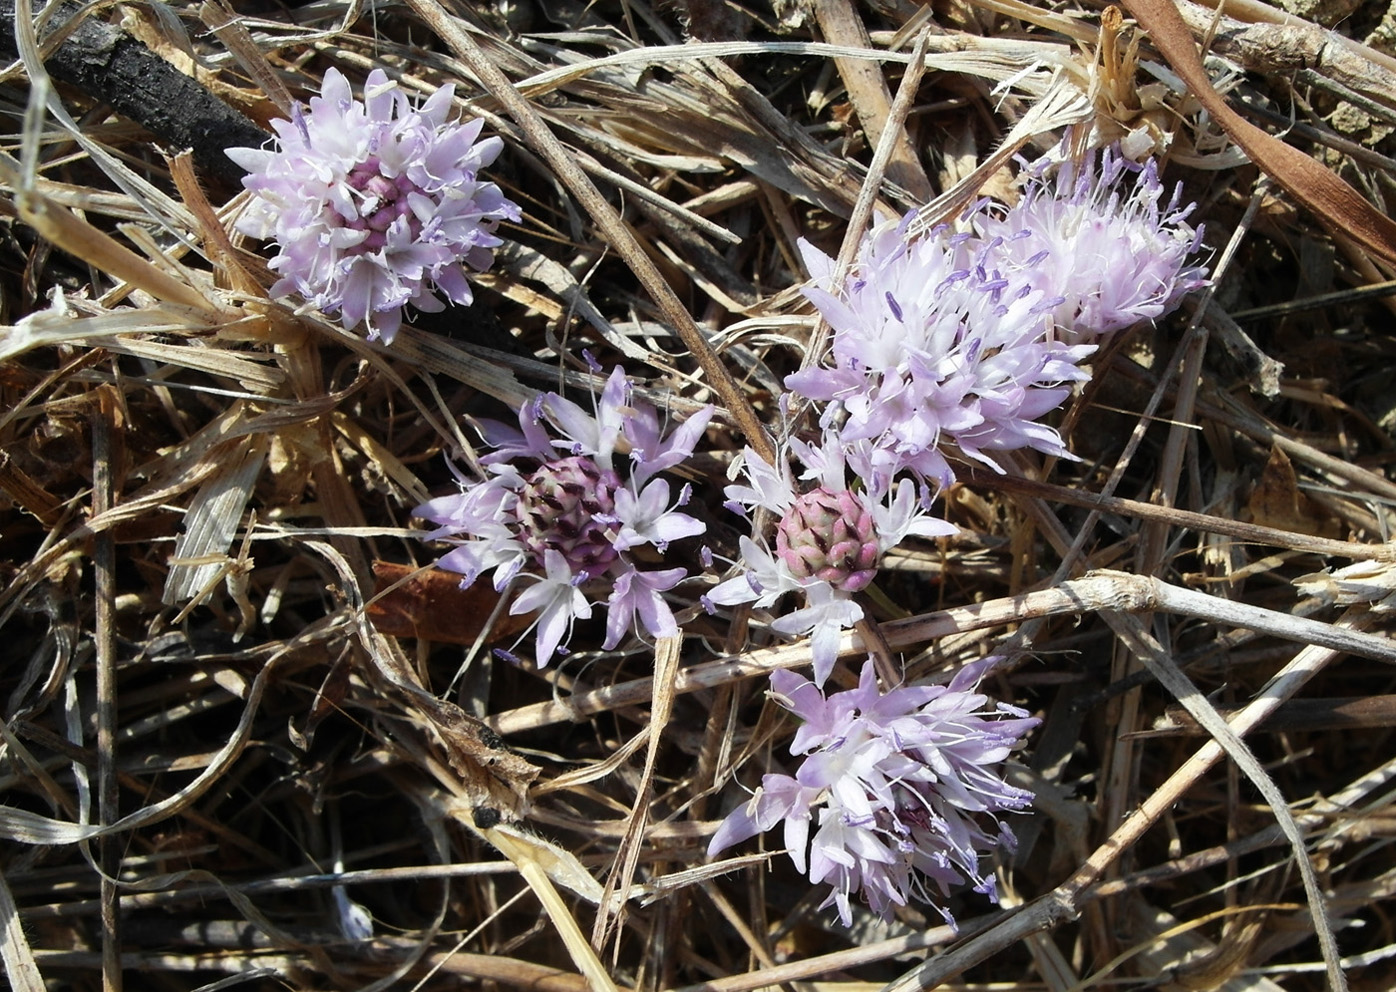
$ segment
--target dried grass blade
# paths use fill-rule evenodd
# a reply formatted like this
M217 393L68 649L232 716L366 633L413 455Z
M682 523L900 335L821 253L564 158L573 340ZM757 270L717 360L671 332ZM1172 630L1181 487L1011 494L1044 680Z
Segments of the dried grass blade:
M10 326L0 326L0 361L7 361L36 348L66 343L91 342L95 339L112 338L122 334L148 333L192 334L209 329L214 325L205 322L206 310L193 313L183 309L171 310L162 305L138 309L120 309L81 318L60 291L55 293L51 304L48 308L31 313Z
M777 110L767 97L725 62L711 58L701 61L705 76L694 76L694 85L715 94L712 98L722 102L735 101L736 107L723 116L728 119L712 123L723 125L715 134L721 144L708 145L741 164L746 170L794 196L810 200L838 216L846 216L857 198L858 184L845 161L824 148ZM691 122L701 129L703 119Z
M46 986L24 933L17 906L4 875L0 872L0 959L4 963L6 975L14 992L45 992Z
M99 168L151 219L182 241L193 222L186 210L164 192L129 168L74 121L53 89L52 83L39 52L31 0L20 0L13 5L14 41L31 84L22 137L22 168L14 188L24 199L37 188L37 158L45 109L50 113ZM15 160L3 155L0 160L9 165ZM77 16L87 13L83 8Z
M494 828L482 832L488 840L517 866L522 876L538 898L557 931L574 963L587 981L593 992L620 992L593 950L568 908L552 884L548 873L537 858L534 847L512 833Z
M16 196L16 204L20 217L43 237L61 249L98 267L113 278L144 290L154 297L193 308L204 313L216 313L218 308L196 288L173 277L67 209L47 201L41 194L20 192ZM18 177L4 157L0 157L0 180L17 187Z
M526 280L540 284L566 302L571 310L579 314L611 344L629 358L644 360L648 359L648 352L620 333L591 301L584 289L570 270L539 252L522 245L505 245L496 253L499 266Z
M975 936L959 946L916 967L886 987L885 992L915 992L938 985L1018 941L1078 916L1089 890L1111 864L1123 855L1224 755L1222 749L1213 739L1197 750L1158 789L1144 799L1130 817L1086 861L1071 878L984 933ZM1287 666L1256 693L1251 702L1227 724L1238 737L1255 728L1335 658L1337 653L1329 649L1310 646L1297 653ZM1371 611L1348 610L1339 622L1356 632L1374 623Z
M174 344L130 338L107 338L99 337L91 341L92 345L114 353L147 359L236 381L243 389L263 394L269 394L285 382L285 375L279 368L266 362L254 361L226 350ZM144 308L137 312L143 315L151 313L151 308ZM93 317L88 321L99 321L101 317ZM188 329L186 324L179 329Z
M640 47L543 71L520 81L516 87L525 96L532 99L590 75L611 68L630 65L649 66L681 61L686 62L707 58L722 58L747 55L788 54L895 62L909 62L910 54L884 50L808 42L744 42L689 42L682 45Z
M1258 904L1226 908L1181 923L1171 914L1137 902L1132 908L1138 924L1136 943L1124 950L1085 979L1071 987L1069 992L1076 992L1106 984L1117 978L1122 964L1132 959L1137 960L1142 977L1175 982L1178 988L1215 989L1219 992L1284 992L1282 987L1261 975L1226 977L1242 964L1243 960L1221 961L1212 957L1220 952L1244 955L1254 941L1254 928L1264 925L1265 917L1243 923L1240 929L1252 933L1250 940L1232 941L1220 948L1195 931L1217 920L1242 914L1264 913L1287 908L1285 904ZM1198 968L1209 960L1218 970L1199 975Z
M474 824L475 811L467 802L452 804L450 811L459 820L471 826L492 845L497 835L504 834L529 851L531 860L538 865L551 881L563 887L592 905L599 904L602 894L601 886L572 853L557 844L508 824L483 829Z
M295 101L246 28L241 22L242 18L234 13L223 2L205 2L198 8L198 15L214 35L218 38L257 85L261 91L287 118L291 116Z
M171 175L186 205L197 223L197 230L207 254L226 280L221 283L235 292L255 298L264 294L264 289L243 262L243 255L232 244L228 232L205 195L194 168L192 153L186 150L173 157L169 163Z
M1385 563L1396 561L1396 542L1378 544L1336 540L1236 520L1226 517L1201 513L1092 492L1084 489L1057 485L1015 475L995 475L972 469L965 474L966 483L1040 498L1143 520L1158 520L1175 527L1231 537L1239 541L1322 555L1359 560L1369 559Z
M730 42L691 42L669 46L646 46L545 70L518 82L517 89L528 98L535 98L585 77L614 67L664 65L738 56L783 54L886 63L909 63L913 57L909 52L815 42L783 41L738 41ZM1064 44L953 33L931 38L933 53L927 57L927 69L949 74L962 73L1000 82L1021 76L1024 70L1043 65L1063 65L1070 56L1070 47ZM1073 27L1061 32L1089 43L1099 37L1096 29ZM1069 24L1050 22L1055 31ZM1028 6L1042 18L1044 12Z
M1099 32L1083 19L1067 13L1043 8L1023 0L976 0L983 8L1015 18L1071 38L1080 45L1091 45L1098 40Z
M116 774L117 683L116 678L116 550L111 532L103 532L93 542L96 693L98 822L106 826L119 817L119 789ZM92 512L94 517L110 511L121 483L117 475L123 452L118 443L124 425L116 388L108 385L98 388L96 407L91 411L93 469ZM99 839L97 859L101 869L100 890L101 943L103 986L109 992L120 992L122 985L121 963L122 925L116 877L120 870L121 850L111 835Z
M923 207L912 228L918 232L927 231L964 209L968 205L991 175L1005 167L1011 158L1033 138L1042 133L1087 119L1093 111L1090 99L1074 81L1058 71L1048 91L1034 103L1005 137L998 148L977 168L954 186Z
M575 973L498 953L490 954L464 952L457 948L429 953L422 962L431 969L458 977L463 985L499 986L527 992L585 992L589 987L585 979ZM406 944L401 938L380 937L377 943L395 948ZM411 988L409 992L440 986L420 983Z
M159 802L141 809L107 826L66 822L15 808L0 807L0 837L29 845L65 845L148 826L180 813L198 799L222 776L241 753L249 738L253 722L267 684L277 665L274 659L260 670L249 688L243 713L228 742L220 749L202 772L184 788Z
M16 504L32 515L46 528L53 528L60 518L63 502L46 489L15 463L9 453L0 451L0 490Z
M392 346L393 356L424 370L448 376L499 400L516 409L530 400L535 393L520 383L510 371L490 362L481 361L479 356L460 348L448 339L404 325L400 330Z
M456 56L464 62L522 129L530 145L541 155L573 195L582 202L613 248L619 253L658 306L665 319L676 330L749 443L768 463L776 460L774 445L749 401L693 319L615 209L606 200L503 72L488 58L458 20L449 15L437 0L409 0L409 5L438 34Z
M386 477L402 488L410 498L419 503L425 503L430 497L420 479L386 446L352 417L340 410L336 410L330 417L334 429L347 441L354 446Z
M837 258L832 282L841 284L849 272L872 214L877 192L895 151L905 140L903 135L898 138L924 72L928 35L924 31L917 40L912 59L906 69L895 100L883 120L884 127L844 235ZM823 359L829 333L829 323L820 315L812 332L801 365L802 369L817 366Z
M93 536L123 521L135 519L162 503L178 498L200 484L218 469L218 456L224 443L235 437L267 430L285 415L276 413L245 421L243 405L235 403L176 449L163 455L153 467L153 480L134 495L117 504L108 512L91 519L54 541L22 567L0 593L0 627L6 621L34 583L40 580L57 561Z
M559 775L535 785L530 791L530 797L536 799L548 793L575 788L608 776L613 773L649 740L650 731L647 725L620 747L615 749L603 760Z
M892 130L891 144L886 153L887 177L913 195L918 201L925 202L934 196L934 190L904 130L892 111L892 97L885 78L878 65L859 59L836 58L835 64L870 144L880 147L885 131ZM815 14L821 31L829 42L864 49L871 47L871 41L861 15L855 11L850 0L826 0L815 5ZM923 41L910 64L919 80L923 66L925 45ZM905 90L909 86L904 80L901 87Z
M174 561L167 578L162 601L170 605L180 603L209 586L226 567L226 560L248 500L265 461L269 445L266 437L253 437L240 446L239 457L222 462L215 474L206 480L194 496L185 517L185 529L176 542Z
M1259 168L1264 170L1302 205L1314 213L1332 232L1349 237L1386 262L1396 264L1396 224L1323 164L1245 120L1215 91L1198 55L1196 44L1172 0L1122 0L1123 4L1139 22L1191 92Z
M1212 737L1264 797L1291 846L1295 863L1299 870L1309 902L1310 912L1326 965L1331 992L1345 992L1347 985L1325 900L1303 837L1284 796L1246 743L1233 730L1137 618L1105 611L1101 616L1156 678Z
M865 964L884 961L949 944L959 937L977 933L996 917L959 920L959 931L946 925L932 927L904 936L831 952L741 974L711 979L702 983L678 988L672 992L752 992L759 989L773 989L791 983L840 973ZM838 989L841 985L832 983L816 987L829 990ZM865 990L870 987L861 983L849 983L848 987Z
M619 927L638 863L652 795L654 770L660 744L670 717L675 696L674 687L683 641L682 634L658 639L656 644L647 754L634 802L607 881L592 931L591 946L601 949Z

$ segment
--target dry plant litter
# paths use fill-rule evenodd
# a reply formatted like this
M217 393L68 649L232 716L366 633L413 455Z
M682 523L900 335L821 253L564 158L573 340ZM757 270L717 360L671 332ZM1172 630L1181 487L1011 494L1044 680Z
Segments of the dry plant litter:
M0 83L9 136L0 155L0 539L6 657L0 729L0 952L12 988L456 988L743 990L976 988L1391 989L1396 981L1391 913L1396 648L1386 634L1396 587L1392 521L1396 378L1391 291L1396 13L1372 4L1149 1L1048 7L1018 0L776 3L375 2L34 5L0 2L9 62ZM1071 133L1154 153L1205 221L1214 287L1169 319L1113 339L1054 422L1079 462L1019 451L1001 474L964 466L937 506L957 535L905 543L883 561L863 624L842 635L830 691L849 686L869 651L907 683L938 681L988 654L1006 654L984 689L1043 720L1006 774L1037 797L996 869L1001 906L964 891L950 899L959 931L916 902L885 919L860 909L845 929L782 855L777 833L711 860L703 854L720 821L784 758L795 725L763 692L772 670L808 670L810 643L774 637L761 610L707 614L692 584L671 599L680 633L603 652L600 622L578 623L567 657L534 665L522 622L489 586L438 570L412 508L456 488L447 461L478 466L477 418L505 419L547 391L587 401L619 362L641 398L676 420L715 406L704 444L684 469L712 548L731 558L744 531L718 496L743 445L773 461L784 376L824 361L830 330L801 298L803 237L847 269L867 227L916 206L923 226L953 219L980 195L1010 196L1014 157L1042 155ZM219 156L317 92L331 68L358 86L377 67L419 100L454 83L454 109L506 143L490 175L523 210L467 307L409 316L390 348L280 300L261 245L234 230L248 199ZM179 131L106 77L69 74L88 44L142 48L209 99L206 127Z

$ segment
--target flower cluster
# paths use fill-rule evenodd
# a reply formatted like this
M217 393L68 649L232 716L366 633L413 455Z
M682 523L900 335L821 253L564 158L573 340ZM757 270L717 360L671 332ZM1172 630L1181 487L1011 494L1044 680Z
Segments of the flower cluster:
M1007 705L992 706L975 688L995 658L965 666L947 686L906 686L879 691L870 658L855 689L824 696L814 684L790 672L778 671L771 676L773 698L803 720L790 746L791 754L807 756L794 775L768 774L751 800L728 815L710 842L709 856L783 822L785 846L798 871L833 888L820 908L835 904L844 927L852 924L850 896L859 892L873 911L886 917L912 895L935 906L951 926L955 920L926 887L931 882L943 900L952 887L966 882L996 902L994 878L980 865L980 854L999 846L1012 851L1014 836L996 814L1028 807L1033 794L1005 783L998 767L1039 721ZM819 824L811 842L809 828L817 808Z
M440 526L424 536L459 541L437 564L464 576L462 586L472 585L482 572L493 569L495 589L503 590L517 580L525 585L509 609L515 615L538 611L535 654L540 667L547 664L569 635L574 619L590 617L594 603L605 597L607 615L606 650L613 649L638 621L654 637L677 634L676 620L662 595L689 575L685 567L641 570L635 553L646 545L663 552L669 542L704 533L704 523L674 508L688 502L688 486L674 499L668 481L655 475L686 460L713 412L705 407L665 436L655 407L633 398L624 371L617 366L596 402L594 416L560 394L546 393L519 410L519 429L495 421L483 424L485 439L495 450L481 460L490 473L482 482L462 482L461 492L432 500L413 512ZM628 449L628 467L619 455Z
M880 496L864 488L849 488L844 448L829 439L820 447L793 440L790 445L807 468L801 479L814 485L799 492L786 459L775 467L747 448L740 462L749 484L727 486L728 507L738 512L768 510L779 520L773 550L761 535L740 538L742 567L738 574L711 589L704 600L708 606L753 602L761 608L773 607L786 593L801 592L805 607L778 616L770 626L787 637L810 634L815 681L822 686L835 663L840 632L862 620L863 609L849 597L871 583L882 555L912 535L931 537L955 534L955 526L929 516L918 502L913 483L905 479L893 490ZM855 459L866 452L866 445L854 444L846 452Z
M876 488L887 487L895 474L906 469L940 487L954 479L942 447L953 442L964 454L993 465L988 451L1029 446L1060 457L1068 454L1055 430L1035 421L1070 395L1063 382L1088 378L1076 365L1093 349L1067 346L1050 336L1051 315L1060 302L1035 285L1027 273L1004 274L998 266L997 247L942 227L919 239L907 237L912 215L875 231L865 239L857 258L855 276L839 287L832 285L833 261L805 242L800 244L816 284L804 290L832 327L833 368L810 368L786 378L786 387L811 399L827 402L824 424L831 427L841 417L837 437L844 443L869 442L855 470Z
M808 244L800 245L814 281L804 292L833 328L832 366L807 369L786 378L787 388L826 405L822 420L844 443L869 441L868 455L854 468L876 488L886 487L898 472L909 470L934 490L954 480L945 447L998 469L993 453L1027 447L1057 457L1071 457L1057 431L1036 421L1067 398L1071 382L1089 378L1080 367L1102 335L1169 313L1185 293L1205 283L1202 269L1185 265L1187 255L1198 247L1200 233L1185 222L1191 208L1180 208L1178 190L1166 204L1154 165L1136 166L1107 151L1098 170L1092 158L1078 169L1062 165L1054 184L1040 171L1028 174L1022 199L1009 209L980 204L967 219L970 230L957 233L944 226L913 237L914 215L869 232L862 243L851 275L839 283L832 260Z
M407 304L425 312L444 309L437 292L456 304L469 304L472 298L465 267L483 271L492 263L494 248L503 242L493 233L501 220L519 220L519 207L505 197L497 185L479 178L480 171L494 161L503 147L498 137L479 140L482 121L459 124L448 121L454 87L442 87L417 109L381 69L368 74L364 101L354 99L345 76L331 68L325 75L321 96L310 99L308 113L297 106L290 121L273 121L276 136L274 149L232 148L227 155L250 173L242 181L252 197L236 228L249 236L275 240L281 251L269 264L282 277L270 290L274 298L296 293L326 313L339 313L347 328L366 323L369 338L392 342Z
M970 223L983 242L1000 244L1000 266L1006 271L1025 272L1034 284L1045 286L1061 301L1052 313L1058 337L1072 343L1086 343L1142 322L1158 320L1176 308L1184 295L1208 284L1205 268L1187 265L1187 258L1199 249L1203 230L1186 223L1196 204L1183 205L1181 184L1175 187L1167 201L1154 159L1138 165L1106 147L1097 159L1089 155L1079 163L1068 159L1050 177L1041 165L1027 172L1020 201L1008 210L981 202Z
M772 675L773 696L803 721L790 747L803 760L794 775L767 774L755 796L725 819L711 842L710 855L781 823L795 867L832 889L826 901L849 926L855 895L884 916L914 896L936 906L961 883L995 899L994 883L980 856L1014 842L1000 814L1026 808L1032 794L1005 783L1000 766L1039 721L976 691L993 658L965 667L945 686L880 687L870 658L854 690L824 694L843 632L865 617L858 596L873 582L885 554L910 537L945 537L956 529L927 512L936 492L954 480L951 453L998 468L997 453L1024 448L1071 458L1059 433L1038 421L1064 401L1102 338L1141 321L1160 319L1206 279L1202 269L1186 263L1201 241L1177 190L1167 197L1153 165L1137 166L1108 151L1079 165L1028 170L1016 205L976 204L960 225L918 233L914 214L869 232L846 279L815 247L800 243L813 282L803 292L833 327L831 362L787 377L787 388L821 405L819 440L789 438L773 465L748 448L735 460L726 506L749 519L776 521L741 539L738 567L702 598L707 609L748 603L771 612L772 631L810 639L813 680L782 671ZM667 597L691 570L664 557L668 543L705 532L662 474L691 456L712 415L708 407L667 432L655 407L637 399L618 367L589 411L556 393L544 394L518 410L518 427L485 421L484 477L414 511L454 545L438 562L469 586L488 571L514 614L536 614L535 651L540 667L564 650L574 624L604 605L606 651L630 635L673 636L679 627ZM309 110L279 124L276 151L234 150L254 198L239 227L280 242L275 293L299 292L315 305L390 341L408 304L427 310L471 299L465 269L488 266L499 221L518 218L518 208L477 174L499 154L499 139L479 140L480 126L448 124L449 86L416 109L379 71L370 75L364 101L354 101L344 78L332 70Z

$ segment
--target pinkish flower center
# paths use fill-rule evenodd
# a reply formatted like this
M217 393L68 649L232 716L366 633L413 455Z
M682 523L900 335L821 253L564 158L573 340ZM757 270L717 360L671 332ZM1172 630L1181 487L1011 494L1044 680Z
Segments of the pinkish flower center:
M400 218L404 218L414 239L420 233L421 223L410 209L409 196L417 187L405 174L390 178L382 174L379 160L375 157L354 167L346 178L347 184L362 195L358 197L359 217L345 224L349 227L370 232L364 241L348 250L348 254L362 254L382 248L386 244L388 228Z
M798 497L790 511L780 522L776 536L776 553L797 578L819 578L844 591L851 592L867 587L875 575L880 554L880 549L872 515L855 494L846 490L834 491L821 487Z
M515 512L519 525L519 538L541 565L548 549L560 552L575 573L595 577L619 557L613 543L615 529L611 516L614 511L614 491L622 483L614 472L602 469L588 456L573 456L545 463L525 478L524 486L519 490Z

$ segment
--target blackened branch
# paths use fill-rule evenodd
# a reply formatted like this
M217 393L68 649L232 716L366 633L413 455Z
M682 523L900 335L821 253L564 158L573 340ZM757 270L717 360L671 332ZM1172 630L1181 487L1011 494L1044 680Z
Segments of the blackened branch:
M270 136L239 111L227 105L200 84L151 51L146 45L108 23L85 17L44 63L52 78L75 87L92 99L106 104L142 126L177 150L190 147L199 169L230 183L237 183L245 172L223 154L228 147L260 147ZM19 57L14 32L15 0L0 0L0 55L10 59ZM78 3L63 3L57 9L48 24L59 25L82 10Z

